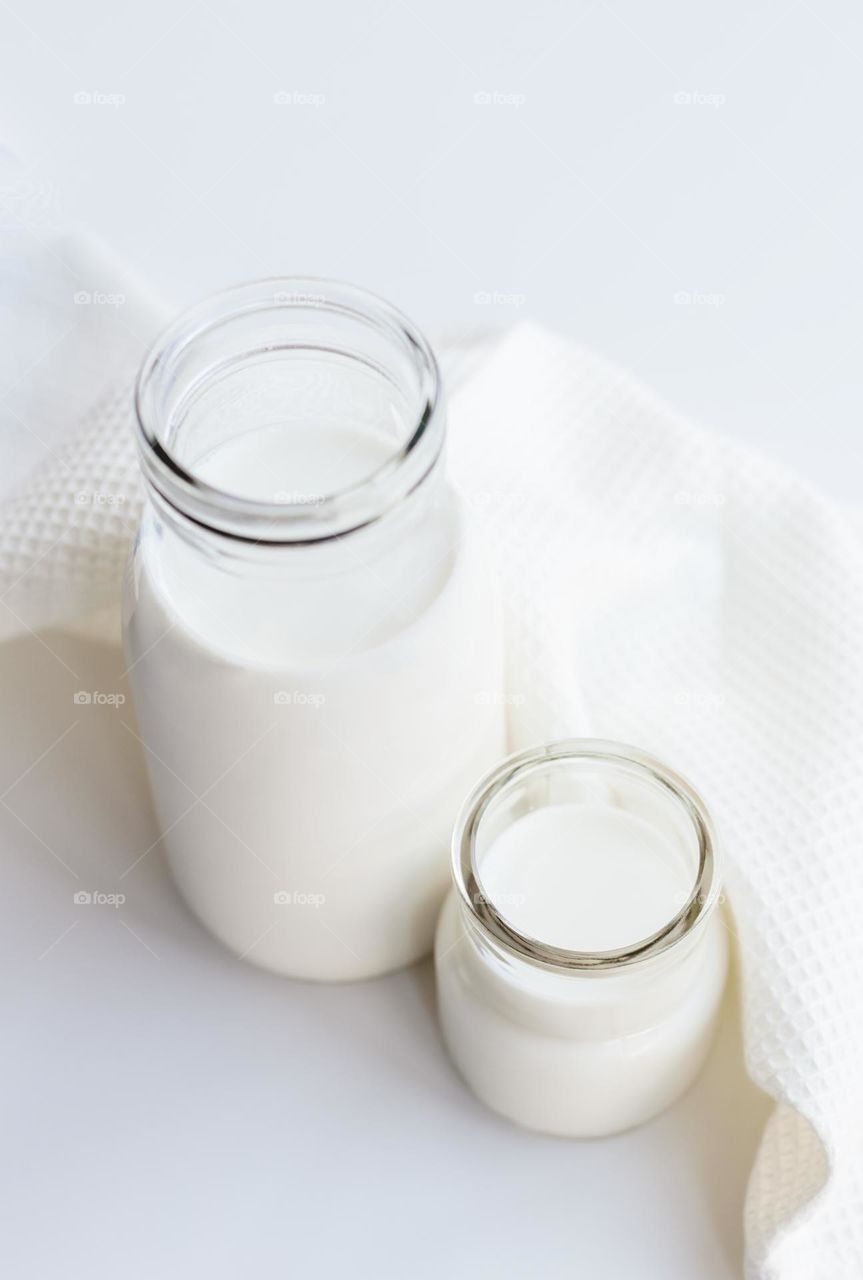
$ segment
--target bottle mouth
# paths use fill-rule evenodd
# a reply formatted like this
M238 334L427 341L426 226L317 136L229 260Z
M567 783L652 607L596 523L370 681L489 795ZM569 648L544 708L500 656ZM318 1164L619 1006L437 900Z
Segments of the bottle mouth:
M458 894L481 934L519 958L556 971L608 971L656 957L684 940L711 914L720 896L719 846L713 823L702 799L686 780L653 757L628 745L602 740L570 739L522 751L507 758L481 780L464 804L455 826L452 848L453 877ZM553 944L520 931L483 886L480 848L513 821L513 817L557 802L586 788L600 788L602 796L619 796L625 787L639 792L638 807L675 828L687 858L686 881L688 889L681 892L681 905L652 933L609 950L577 950Z
M412 322L389 303L358 287L325 278L275 277L233 287L204 300L179 315L160 336L143 360L134 391L134 421L140 461L147 484L167 505L199 526L229 537L256 543L295 545L341 537L375 522L409 496L434 468L443 448L445 418L439 369L429 343ZM305 422L306 429L323 431L336 425L349 432L359 424L380 435L375 465L346 483L321 484L311 493L290 486L282 492L252 494L202 474L201 459L213 449L279 422Z

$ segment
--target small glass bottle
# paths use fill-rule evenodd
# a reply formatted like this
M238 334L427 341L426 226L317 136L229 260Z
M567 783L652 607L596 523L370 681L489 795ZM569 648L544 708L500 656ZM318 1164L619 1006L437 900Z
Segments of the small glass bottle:
M209 299L177 319L147 355L134 399L137 436L148 501L132 556L126 589L125 632L131 683L164 847L176 882L196 916L233 951L265 967L298 977L338 980L369 977L410 963L430 949L437 912L448 881L446 850L452 820L470 780L498 756L504 743L502 638L498 601L443 468L444 410L437 364L424 336L394 308L359 289L329 281L282 279L247 284Z
M702 800L682 778L648 755L627 746L603 741L569 740L512 755L484 778L462 809L453 840L453 889L443 908L436 941L438 1003L444 1038L455 1064L474 1092L491 1108L526 1127L563 1136L597 1137L639 1125L669 1105L695 1079L711 1043L727 972L728 938L718 906L720 887L716 833ZM637 921L647 922L644 936L630 935Z

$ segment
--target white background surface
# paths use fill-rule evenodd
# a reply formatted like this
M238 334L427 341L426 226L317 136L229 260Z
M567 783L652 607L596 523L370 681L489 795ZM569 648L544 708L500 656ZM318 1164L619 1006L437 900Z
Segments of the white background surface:
M34 199L56 199L65 221L99 233L173 305L246 277L287 271L345 276L391 297L432 331L538 319L593 344L642 375L682 409L782 457L846 499L858 499L863 195L857 165L863 13L853 4L599 4L329 3L301 6L207 0L143 5L3 0L0 93L8 140L25 164ZM438 1042L426 969L358 988L315 988L282 982L230 959L191 922L172 891L157 849L126 882L124 909L73 907L74 888L117 891L119 874L156 839L135 743L112 708L83 708L74 729L43 760L38 757L70 723L74 688L117 688L117 654L50 636L68 671L35 639L0 650L0 683L10 710L2 745L3 839L11 881L2 910L8 1057L2 1172L7 1273L21 1277L282 1274L460 1276L737 1276L744 1181L766 1106L744 1083L732 1018L704 1078L675 1110L640 1132L604 1143L568 1144L518 1133L476 1107L451 1072ZM75 94L124 96L122 105L74 103ZM478 93L523 101L475 102Z
M638 372L691 415L765 445L844 497L858 499L861 465L848 457L860 417L863 192L858 165L863 12L857 4L792 0L710 5L676 2L457 0L328 0L300 5L261 0L156 0L135 7L108 0L3 0L1 99L9 142L30 168L34 185L55 190L66 219L100 233L171 301L182 304L226 283L278 272L343 276L391 297L427 328L507 324L525 314L577 336ZM123 106L73 104L81 93L125 96ZM324 96L322 105L275 105L276 93ZM476 105L476 93L521 96L522 104ZM524 301L477 305L483 291ZM703 300L676 304L680 292Z

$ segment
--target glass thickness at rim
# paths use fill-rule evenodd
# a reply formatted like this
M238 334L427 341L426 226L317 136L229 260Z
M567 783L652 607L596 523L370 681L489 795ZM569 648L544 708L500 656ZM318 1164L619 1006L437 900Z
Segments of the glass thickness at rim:
M169 506L202 527L247 542L291 546L326 541L358 530L388 514L426 478L440 457L444 435L444 407L439 367L426 337L402 312L380 297L357 286L325 278L285 276L260 279L215 293L179 314L159 336L143 360L133 392L133 415L141 468L148 483ZM206 483L180 461L171 443L172 415L165 402L173 390L170 379L178 360L198 342L216 334L232 322L260 315L271 320L280 314L300 318L302 314L356 324L356 334L372 330L409 364L416 379L417 412L406 440L374 473L351 486L308 502L277 503L242 497ZM314 339L248 349L249 359L262 351L312 350L360 356L357 352ZM217 363L203 370L186 389L187 396L216 376L221 366ZM384 378L387 372L366 360Z
M596 739L568 739L510 755L482 779L466 801L455 825L452 850L453 876L459 896L473 918L504 948L517 956L549 969L580 971L612 970L658 956L689 935L714 907L720 891L718 841L704 803L690 784L651 755L624 744ZM557 763L568 761L618 765L662 787L682 806L691 821L698 844L698 866L691 894L676 915L652 935L615 950L586 952L554 947L513 928L482 890L476 855L476 843L479 826L492 803L509 784Z

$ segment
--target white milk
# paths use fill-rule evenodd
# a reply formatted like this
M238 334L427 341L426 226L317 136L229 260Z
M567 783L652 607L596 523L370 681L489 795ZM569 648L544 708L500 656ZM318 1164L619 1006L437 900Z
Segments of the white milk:
M502 831L483 857L481 871L483 890L519 932L566 949L584 951L612 950L653 934L671 918L687 897L692 878L672 839L640 815L596 803L566 803L535 809Z
M288 431L278 422L227 440L196 461L194 470L197 477L227 492L250 499L282 501L286 504L314 500L363 482L390 459L393 444L375 433L330 425L322 432L317 424L294 426Z
M280 973L322 979L359 979L410 963L428 950L448 876L447 849L453 820L467 788L499 755L503 746L502 654L497 601L441 475L432 475L394 511L365 529L307 548L247 546L194 526L166 508L146 515L127 591L127 645L136 707L168 862L187 903L208 928L237 954ZM307 502L364 481L392 456L392 444L354 430L283 431L277 423L229 440L196 461L194 474L231 494L270 501Z
M453 890L442 912L435 949L439 1008L445 1042L464 1079L488 1106L523 1125L558 1135L597 1136L622 1130L648 1119L673 1101L698 1073L709 1047L726 974L728 940L718 914L661 954L615 968L567 970L544 967L499 945ZM518 817L495 836L479 860L482 893L520 934L568 951L593 952L628 948L663 928L682 907L692 890L693 876L678 827L656 821L649 804L623 793L593 788L599 799L543 805Z

